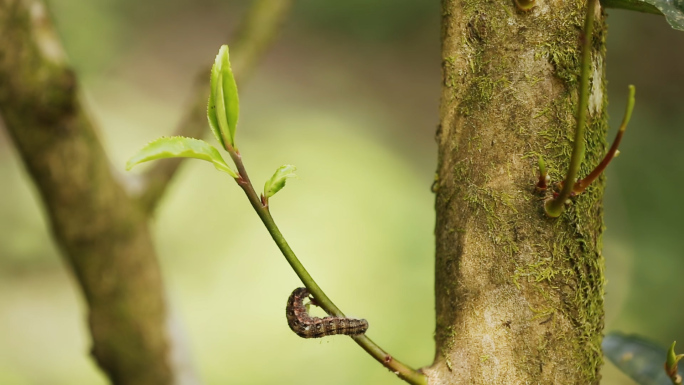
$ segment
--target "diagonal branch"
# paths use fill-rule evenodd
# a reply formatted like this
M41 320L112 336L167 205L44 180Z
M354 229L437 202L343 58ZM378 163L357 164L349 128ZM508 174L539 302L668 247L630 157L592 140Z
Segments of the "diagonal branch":
M114 384L141 385L164 385L174 383L169 357L170 345L165 327L166 313L161 276L146 216L118 183L111 171L109 161L98 138L94 124L86 113L78 96L78 85L74 73L65 63L61 45L50 24L44 4L34 0L0 0L0 111L6 127L43 202L55 240L78 282L88 307L88 321L92 338L92 355Z
M256 0L249 13L236 32L235 43L231 44L233 67L237 77L243 82L247 78L274 38L292 5L293 0ZM173 135L199 138L207 131L206 106L209 91L208 80L209 68L200 72L192 92L193 100ZM157 162L143 177L145 187L139 199L144 210L149 213L153 212L183 160L181 157Z
M92 340L92 355L113 384L140 385L166 385L174 383L175 374L170 357L171 344L166 329L167 311L164 299L164 290L156 253L148 226L149 211L142 209L138 200L131 197L117 181L92 121L81 103L76 76L66 63L61 44L52 27L44 5L40 0L0 0L0 116L44 205L55 241L73 272L87 304L88 319ZM245 37L246 59L243 68L249 68L268 42L262 37L252 39ZM257 0L262 7L270 8L282 16L290 0ZM246 36L255 36L256 23L265 19L251 17L245 29ZM202 110L201 117L190 121L204 120L204 96L192 108ZM261 47L251 47L250 41L261 42ZM193 129L203 129L204 124Z

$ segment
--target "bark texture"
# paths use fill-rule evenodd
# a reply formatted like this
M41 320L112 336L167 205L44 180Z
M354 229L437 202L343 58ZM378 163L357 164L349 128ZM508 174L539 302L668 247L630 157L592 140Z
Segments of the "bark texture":
M44 203L55 240L76 276L88 306L88 320L93 342L92 354L114 384L149 385L173 383L169 361L169 346L165 328L166 313L160 272L144 213L116 181L92 123L79 101L76 77L64 62L64 56L48 22L45 8L38 2L0 0L0 23L3 37L0 41L0 114Z
M180 163L171 161L154 168L144 177L144 191L133 194L125 191L122 179L110 164L97 135L97 130L80 101L76 76L66 62L64 53L51 25L44 5L38 0L0 0L0 115L43 201L55 240L75 275L88 307L88 321L92 338L92 355L114 385L166 385L176 383L179 377L171 359L163 285L156 254L148 226L149 218ZM273 38L291 5L292 0L258 0L238 31L240 38L236 43L239 71L245 72L257 61ZM199 136L206 130L207 74L176 134Z
M440 126L437 135L439 150L436 190L436 354L434 366L424 369L431 384L598 384L602 359L600 342L603 324L603 258L601 253L603 177L573 201L559 219L546 218L542 208L545 197L535 194L537 156L543 155L554 183L562 180L568 167L574 133L580 71L580 42L586 2L574 0L538 0L531 12L518 11L513 1L469 0L443 0L442 42L443 85ZM597 8L592 60L593 73L586 138L587 148L579 177L586 176L604 155L607 118L605 110L604 58L605 26L601 10Z

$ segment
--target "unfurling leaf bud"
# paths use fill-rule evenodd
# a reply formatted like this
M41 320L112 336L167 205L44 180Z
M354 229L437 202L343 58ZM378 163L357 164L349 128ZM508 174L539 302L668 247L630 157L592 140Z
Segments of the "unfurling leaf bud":
M286 182L287 178L294 177L296 176L294 172L296 171L296 167L292 165L283 165L277 169L273 176L265 183L264 190L264 197L267 199L274 195L283 188Z
M674 350L676 342L675 340L668 351L665 367L666 372L674 384L681 384L682 380L678 373L678 363L683 357L684 359L684 354L676 355Z
M214 135L224 149L228 150L229 146L234 148L235 144L234 140L239 113L239 104L237 88L230 64L229 55L229 50L227 45L222 45L217 55L211 71L211 90L208 103L207 114L210 126Z

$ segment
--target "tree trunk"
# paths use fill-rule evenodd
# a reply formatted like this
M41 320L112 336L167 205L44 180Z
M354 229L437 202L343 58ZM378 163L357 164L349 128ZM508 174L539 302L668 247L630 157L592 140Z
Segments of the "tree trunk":
M513 1L469 0L443 0L443 82L440 127L437 134L439 153L436 189L436 357L433 366L425 370L432 384L598 384L602 358L600 342L603 324L603 259L601 252L603 177L573 201L559 219L545 217L542 196L534 193L538 155L544 156L553 182L561 181L567 171L574 133L580 69L580 42L586 2L574 0L539 1L529 13L518 10ZM593 41L591 93L586 138L586 154L579 175L585 177L604 156L607 125L604 72L605 23L598 5Z
M92 355L114 384L139 385L167 385L173 382L166 328L166 314L161 276L145 213L140 205L128 196L112 172L112 168L102 148L93 125L80 103L75 75L65 64L61 47L51 30L45 8L37 2L0 0L0 26L3 32L0 41L0 114L44 203L54 237L76 277L88 306L88 318L92 339Z
M169 329L161 274L148 226L149 219L181 162L161 162L144 176L142 191L125 191L122 180L110 163L99 140L95 126L80 101L76 77L68 65L43 3L39 0L0 0L0 115L44 203L55 240L76 277L88 306L88 317L92 340L92 355L114 385L163 385L195 382L194 374L182 360L183 346L170 340L179 337L177 330ZM243 79L272 41L292 4L292 0L258 0L243 19L234 45L236 56L235 69ZM206 131L207 74L203 73L197 96L177 130L176 135L198 137Z

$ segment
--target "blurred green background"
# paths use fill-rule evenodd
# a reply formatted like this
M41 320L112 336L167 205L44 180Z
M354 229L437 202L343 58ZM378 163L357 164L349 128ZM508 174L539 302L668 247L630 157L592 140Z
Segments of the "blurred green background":
M418 0L349 0L344 2L298 1L279 39L241 90L242 113L237 139L254 180L265 180L281 163L297 164L300 175L272 200L272 212L301 260L342 309L370 321L369 336L402 361L419 368L432 362L434 345L433 266L433 196L429 190L437 161L434 138L440 90L439 1ZM288 330L284 315L285 300L299 283L236 185L203 162L186 162L163 203L153 226L170 302L192 358L188 368L208 384L396 384L401 383L346 338L337 337L314 341L300 339ZM609 168L606 207L605 255L607 262L606 329L638 333L664 344L684 338L681 278L684 274L684 206L679 200L684 183L684 107L684 33L671 30L662 17L613 10L609 12L608 71L612 128L619 125L628 83L637 85L637 107L621 149L623 155ZM208 65L249 5L248 1L192 0L107 0L93 1L53 0L49 2L70 59L80 75L85 98L116 169L123 172L124 161L147 141L171 132L189 99L191 85L198 71ZM0 385L106 384L104 378L87 355L89 346L83 302L50 237L41 206L4 129L0 134ZM632 383L608 364L604 370L604 384Z

